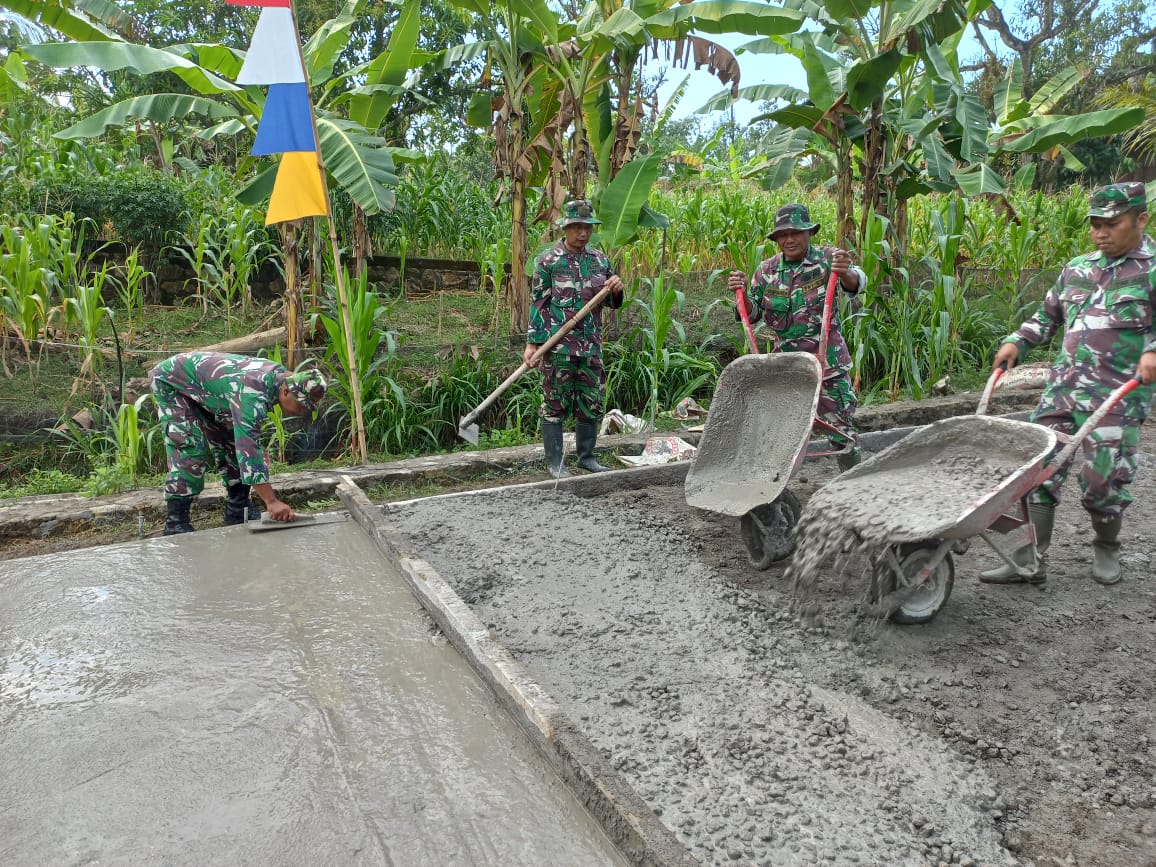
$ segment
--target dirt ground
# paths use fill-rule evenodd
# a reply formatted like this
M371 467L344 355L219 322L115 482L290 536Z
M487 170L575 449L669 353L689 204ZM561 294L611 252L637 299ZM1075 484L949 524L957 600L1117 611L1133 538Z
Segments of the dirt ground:
M1156 865L1156 707L1154 703L1156 607L1156 426L1144 426L1140 471L1122 533L1125 580L1113 587L1100 587L1090 577L1092 534L1073 473L1065 487L1048 562L1049 579L1044 587L983 585L977 573L999 561L982 540L975 540L967 553L956 557L954 591L944 610L929 624L908 626L862 621L855 612L867 580L865 563L851 558L826 570L817 587L824 611L818 629L803 629L787 612L792 599L783 563L759 573L749 566L736 519L688 508L680 486L619 493L612 497L661 515L697 541L700 560L742 589L752 590L782 620L781 648L797 657L813 684L857 694L885 715L939 739L943 747L979 764L1000 783L1001 803L994 804L1007 848L1025 862L1041 865ZM803 501L834 473L834 467L818 462L806 466L790 487Z

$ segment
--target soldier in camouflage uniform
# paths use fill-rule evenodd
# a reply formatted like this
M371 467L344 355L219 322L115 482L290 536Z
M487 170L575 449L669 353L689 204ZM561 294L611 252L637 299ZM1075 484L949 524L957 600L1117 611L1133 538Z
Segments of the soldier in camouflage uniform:
M812 221L808 208L801 204L789 204L776 211L774 226L767 238L775 241L781 252L762 262L750 280L748 302L752 322L763 320L774 336L775 351L817 353L819 345L826 288L832 270L838 275L838 286L848 294L857 294L866 284L866 273L853 265L850 255L844 250L829 246L817 246L811 243L821 224ZM836 457L840 468L847 469L859 463L860 457L853 417L858 404L851 379L852 361L846 342L840 331L837 307L833 312L827 348L826 368L817 410L818 416L839 432L830 436L831 447L845 450ZM736 271L729 276L728 287L736 293L747 289L746 275Z
M1148 216L1144 185L1135 183L1105 186L1093 192L1088 213L1095 251L1070 260L1035 315L1006 339L994 358L993 368L1005 364L1011 368L1029 347L1046 344L1062 329L1062 343L1033 420L1060 432L1074 433L1113 391L1135 375L1145 384L1132 391L1083 442L1085 461L1079 477L1083 506L1090 515L1094 532L1092 577L1101 584L1115 584L1121 577L1118 540L1123 512L1132 498L1127 488L1136 474L1140 426L1147 417L1156 379L1156 330L1152 327L1156 297L1156 245L1145 232ZM1040 554L1049 547L1062 484L1071 468L1066 465L1033 493L1030 508ZM1045 567L1028 545L1011 555L1019 569L1007 565L981 574L986 583L1045 582Z
M619 308L623 303L623 285L605 254L587 246L594 226L601 224L587 200L568 200L557 224L563 229L564 238L536 259L532 288L529 329L522 359L533 367L532 356L542 344L605 286L612 288L602 307ZM540 411L547 466L556 478L570 475L563 463L562 423L569 414L575 417L578 466L592 472L607 471L593 456L602 412L604 376L602 360L601 306L591 312L565 336L542 361L544 401Z
M269 481L269 468L260 440L261 426L273 405L279 405L285 414L298 417L314 410L327 389L323 375L313 370L292 373L273 361L228 354L192 351L167 358L149 372L151 387L164 429L164 440L170 468L165 484L167 515L164 536L193 531L188 512L192 499L202 491L207 463L210 456L222 475L228 494L225 510L225 524L242 524L251 507L251 491L255 489L273 519L287 521L295 519L294 510L276 496ZM254 509L250 517L261 517Z

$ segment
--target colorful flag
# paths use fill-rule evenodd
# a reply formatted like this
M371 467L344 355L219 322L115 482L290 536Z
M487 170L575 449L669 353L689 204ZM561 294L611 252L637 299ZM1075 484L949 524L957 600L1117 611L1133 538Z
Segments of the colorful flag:
M265 220L266 225L312 216L321 216L329 214L329 205L322 182L316 151L284 152L278 171Z
M302 60L299 37L290 0L226 0L235 5L263 6L262 10L237 80L241 85L268 85L269 89L252 150L253 155L282 154L265 220L266 225L330 213L317 146L315 127L307 78Z
M265 102L252 151L252 155L266 155L291 151L304 151L316 149L308 85L301 83L271 85Z
M236 82L243 85L264 85L305 82L306 78L300 55L298 36L291 8L264 8L261 13L249 48Z

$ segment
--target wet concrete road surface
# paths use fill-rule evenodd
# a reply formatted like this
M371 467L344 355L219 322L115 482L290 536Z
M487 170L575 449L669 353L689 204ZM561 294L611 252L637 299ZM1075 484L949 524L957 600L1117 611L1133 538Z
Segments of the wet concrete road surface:
M625 862L427 617L356 524L343 523L259 535L236 528L0 563L0 864L222 864L587 865Z

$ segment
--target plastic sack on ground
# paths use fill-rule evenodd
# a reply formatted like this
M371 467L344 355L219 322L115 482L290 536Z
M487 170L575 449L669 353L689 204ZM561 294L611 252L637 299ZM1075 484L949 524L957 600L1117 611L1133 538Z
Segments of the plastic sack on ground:
M617 409L611 409L603 417L599 433L600 436L617 433L624 434L637 434L651 432L654 428L650 423L643 419Z
M628 455L619 455L617 459L626 464L632 466L648 466L690 459L696 451L696 447L676 436L666 436L648 439L642 453L636 456Z

